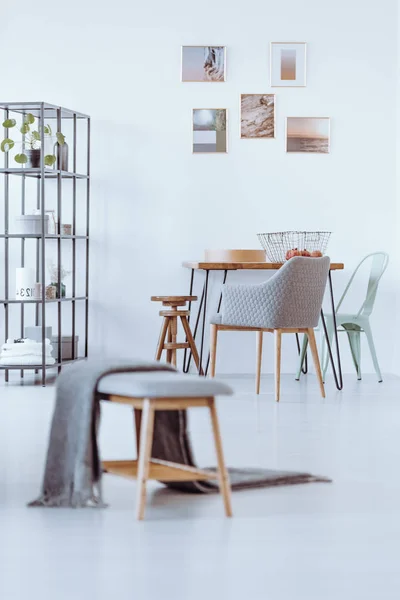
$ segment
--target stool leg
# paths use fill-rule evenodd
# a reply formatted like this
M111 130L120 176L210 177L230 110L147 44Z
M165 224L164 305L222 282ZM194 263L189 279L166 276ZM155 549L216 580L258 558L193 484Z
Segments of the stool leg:
M186 335L187 341L189 344L192 355L200 375L204 375L203 370L200 365L200 361L199 357L194 338L193 337L187 317L181 316L182 325Z
M232 516L231 497L231 490L228 471L225 464L218 418L214 398L209 398L209 406L211 418L214 439L217 457L218 467L218 473L220 489L223 499L226 516L230 517Z
M159 339L156 352L155 360L158 361L161 359L163 349L169 323L168 324L169 319L166 317L164 317L163 324L161 330Z
M170 331L171 329L171 339L172 343L176 344L177 342L177 317L175 316L171 318ZM173 348L171 358L171 362L176 368L177 364L177 350Z
M153 438L154 424L154 415L155 411L151 402L149 399L144 399L143 404L141 429L140 442L140 451L138 461L138 477L137 500L137 520L143 520L145 511L146 495L146 483L149 476L149 470Z
M169 317L168 320L168 332L167 339L170 344L172 341L172 329L171 331L172 323L172 317ZM166 355L166 359L167 363L172 363L172 350L167 350Z

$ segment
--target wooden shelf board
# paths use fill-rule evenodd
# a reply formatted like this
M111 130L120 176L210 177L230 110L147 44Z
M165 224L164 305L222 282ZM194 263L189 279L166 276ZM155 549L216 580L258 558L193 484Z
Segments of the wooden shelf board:
M148 479L163 481L177 481L214 480L218 478L216 473L164 461L152 459L150 466ZM104 472L128 478L137 478L138 464L138 460L118 460L114 461L103 461L102 465Z

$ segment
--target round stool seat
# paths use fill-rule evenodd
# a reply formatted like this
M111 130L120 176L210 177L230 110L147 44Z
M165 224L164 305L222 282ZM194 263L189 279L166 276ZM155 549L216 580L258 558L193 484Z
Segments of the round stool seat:
M150 301L161 302L166 302L170 303L175 302L182 302L195 301L197 300L197 296L152 296Z

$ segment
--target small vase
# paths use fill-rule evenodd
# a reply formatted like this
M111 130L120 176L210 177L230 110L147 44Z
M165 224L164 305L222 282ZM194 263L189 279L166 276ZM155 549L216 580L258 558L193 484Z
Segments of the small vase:
M61 283L61 287L60 285L61 291L61 298L65 298L66 296L66 287L64 283ZM50 285L55 287L56 289L56 298L59 298L59 288L57 283L53 282Z
M25 149L24 153L27 157L27 162L25 163L25 167L28 168L40 168L41 153L41 149Z
M57 159L57 169L64 171L68 171L68 156L69 150L68 145L65 141L61 146L57 141L54 145L53 152Z

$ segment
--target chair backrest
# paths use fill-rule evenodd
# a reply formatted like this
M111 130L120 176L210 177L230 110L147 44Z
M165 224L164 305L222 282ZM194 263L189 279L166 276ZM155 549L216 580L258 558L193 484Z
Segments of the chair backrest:
M380 280L388 265L389 259L389 255L384 252L376 252L368 255L363 258L354 271L343 293L336 310L338 311L346 296L354 280L357 273L364 263L370 260L371 264L366 295L366 296L356 316L370 316L373 309Z
M275 301L269 311L268 320L273 328L311 328L317 326L319 319L330 266L330 257L319 258L293 257L285 263L281 269L268 281L264 284L269 293L275 295Z

